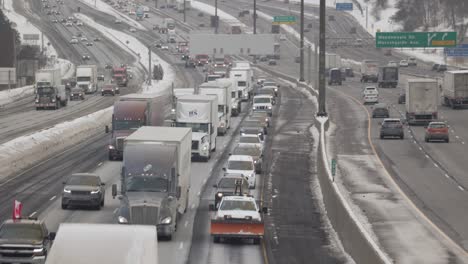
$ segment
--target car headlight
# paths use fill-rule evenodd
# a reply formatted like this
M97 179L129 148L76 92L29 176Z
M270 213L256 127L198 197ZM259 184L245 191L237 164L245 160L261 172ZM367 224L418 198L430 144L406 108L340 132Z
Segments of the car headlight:
M112 145L109 145L108 148L110 149L114 149L116 148Z
M55 102L56 102L56 99L53 99L50 101Z
M237 107L237 104L232 104L232 108L235 109L237 109L238 105Z
M123 224L128 224L128 220L124 217L123 216L119 216L118 219L118 223Z
M67 193L71 193L71 190L67 189L64 189L63 192Z
M274 91L277 92L278 90L278 88L275 88Z
M105 90L101 89L101 93L102 92Z
M244 96L248 96L248 93L244 93Z
M217 193L217 195L220 199L223 195L223 193L219 193L221 192Z
M79 96L82 96L81 92L80 94L79 92Z
M223 122L222 124L221 122L220 127L224 128L225 124Z
M254 160L254 164L257 164L257 160Z
M33 249L33 254L36 256L43 256L45 255L45 251L44 248L37 248Z
M168 216L170 217L166 217L161 220L161 224L170 224L172 221L172 217Z
M114 89L117 91L120 89L117 87Z
M268 109L272 109L272 106L268 106Z
M100 189L95 190L90 192L92 194L96 194L100 193Z

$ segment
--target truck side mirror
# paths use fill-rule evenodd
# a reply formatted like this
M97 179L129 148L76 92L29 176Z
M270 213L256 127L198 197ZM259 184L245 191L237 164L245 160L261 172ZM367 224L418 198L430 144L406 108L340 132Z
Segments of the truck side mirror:
M50 240L54 240L56 236L56 232L50 232L48 238Z
M114 200L117 195L117 186L118 185L114 184L112 186L112 196Z
M105 127L105 133L109 133L109 127L107 124Z

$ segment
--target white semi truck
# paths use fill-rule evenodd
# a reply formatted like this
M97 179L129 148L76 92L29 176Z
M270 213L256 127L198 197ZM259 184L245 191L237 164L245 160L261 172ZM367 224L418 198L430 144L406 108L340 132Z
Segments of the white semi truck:
M217 80L204 83L199 86L198 91L199 95L216 95L218 99L218 116L219 120L218 127L218 135L225 135L230 127L231 123L231 97L232 85L230 79L226 79L222 78Z
M192 158L201 158L207 161L211 156L211 151L216 151L216 141L218 125L218 100L216 96L206 95L184 95L177 98L176 115L176 127L188 127L192 129Z
M97 66L95 65L79 65L76 70L76 78L77 86L82 89L84 93L88 94L95 93L97 90Z
M459 71L449 71L445 72L444 76L443 89L443 105L449 106L453 109L464 106L468 105L468 70L461 70Z
M406 117L408 124L412 125L421 124L427 124L430 122L437 120L438 114L438 108L439 90L437 81L433 79L408 79L408 83L406 89Z
M187 211L189 203L191 164L190 155L192 133L190 128L162 127L155 127L143 126L125 139L123 160L121 174L121 188L120 207L117 211L117 221L121 224L152 225L156 226L158 236L171 239L176 229L178 218ZM115 183L112 187L112 197L117 197L117 186Z
M378 82L379 67L379 63L377 61L371 60L363 60L361 64L361 82L374 82L374 83Z
M68 99L66 93L66 89L64 85L61 85L61 73L59 68L52 69L45 69L37 71L35 75L36 80L35 89L36 94L35 103L36 110L45 109L54 109L54 110L67 105Z
M232 67L230 71L230 79L232 80L234 89L237 89L238 94L242 101L248 101L252 93L253 87L253 71L248 61L234 61Z

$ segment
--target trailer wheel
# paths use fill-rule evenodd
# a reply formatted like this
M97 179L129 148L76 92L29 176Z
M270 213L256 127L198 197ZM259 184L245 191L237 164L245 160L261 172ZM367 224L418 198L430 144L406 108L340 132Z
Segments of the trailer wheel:
M260 238L254 238L253 240L253 244L257 245L260 244Z
M216 236L213 237L213 242L216 243L220 243L220 237Z

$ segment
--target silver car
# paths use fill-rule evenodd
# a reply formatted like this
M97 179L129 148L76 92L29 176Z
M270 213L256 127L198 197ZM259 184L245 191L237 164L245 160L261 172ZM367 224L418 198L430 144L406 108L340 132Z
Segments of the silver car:
M232 155L248 155L252 157L253 158L255 167L256 173L261 173L262 171L262 165L263 155L261 149L257 148L258 147L244 146L237 146L233 151Z
M62 193L62 209L66 209L70 206L90 206L98 210L104 206L105 188L99 176L95 174L85 173L77 173L69 177L68 180L63 182L64 186Z

